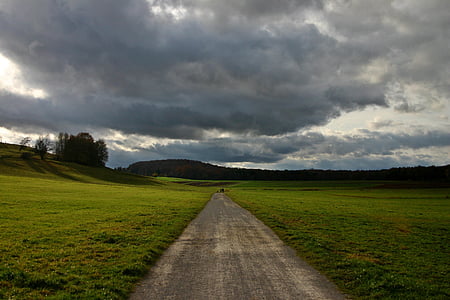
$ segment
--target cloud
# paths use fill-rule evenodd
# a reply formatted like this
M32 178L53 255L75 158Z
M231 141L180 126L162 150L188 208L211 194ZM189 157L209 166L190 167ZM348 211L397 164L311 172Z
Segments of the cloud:
M308 151L338 155L388 153L402 147L413 148L418 136L403 135L363 138L359 137L325 136L316 133L302 134L310 128L324 125L346 112L362 111L368 107L394 108L398 114L416 114L446 109L450 93L448 81L450 71L441 63L450 60L448 49L450 18L445 1L342 1L297 0L267 1L254 0L234 1L117 0L113 1L63 0L0 0L0 53L12 61L20 70L22 84L43 92L38 99L9 90L0 93L0 126L12 128L34 127L48 131L114 130L124 134L184 141L179 143L164 143L141 151L158 156L189 156L219 162L277 163L294 154L309 155ZM210 131L228 135L224 141L210 136ZM373 124L375 129L396 124ZM385 148L375 146L375 139Z
M370 122L369 127L372 129L379 129L392 126L395 125L395 122L391 120L381 120L377 118L377 119L374 120ZM400 125L399 123L398 125Z
M126 132L178 138L184 135L188 138L199 137L199 132L216 128L225 131L274 135L293 131L307 126L323 124L341 112L362 108L368 105L385 105L382 86L357 81L335 78L335 67L346 60L342 48L335 40L323 35L312 25L294 25L272 26L270 33L258 27L231 28L225 35L214 29L205 28L196 18L188 18L175 22L152 14L147 2L135 0L121 1L5 1L0 19L0 47L4 53L22 67L28 81L44 88L51 94L48 108L58 114L60 119L75 122L87 122L93 126L112 128ZM286 1L285 5L261 4L258 0L226 4L214 1L208 4L215 12L223 12L222 6L250 17L254 15L278 15L288 12L291 6L302 7L313 5L316 1ZM38 114L31 112L29 122L42 124ZM36 111L31 104L29 110ZM93 97L96 103L89 103Z
M182 7L189 11L194 11L203 17L210 16L207 21L220 24L221 27L232 24L239 21L241 26L243 22L264 22L273 18L278 19L282 16L298 15L299 11L312 8L323 8L323 0L281 0L276 2L259 0L231 0L226 2L215 0L200 1L192 0L182 1L175 0L171 1L149 1L152 6L165 7Z
M136 143L132 150L137 153L132 154L146 160L150 159L181 158L213 162L221 164L244 162L248 165L264 164L286 168L285 163L295 157L296 163L290 162L291 170L295 166L311 167L313 161L315 167L335 167L351 169L362 168L364 159L368 161L365 168L377 161L389 162L398 161L398 155L405 155L404 159L417 162L432 161L432 156L416 161L409 152L414 151L418 152L431 148L450 148L450 133L441 131L431 131L425 132L417 131L409 134L401 133L388 133L364 130L358 134L337 136L327 135L312 131L281 136L237 137L218 138L200 142L199 141L183 142L179 140L167 141L163 144L153 143L144 147L139 146L140 141L135 139L122 142L129 146Z

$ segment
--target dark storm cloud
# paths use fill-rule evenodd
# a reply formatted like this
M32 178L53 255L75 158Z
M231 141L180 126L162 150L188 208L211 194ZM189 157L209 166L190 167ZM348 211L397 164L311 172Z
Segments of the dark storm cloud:
M372 58L382 58L389 62L391 71L387 76L392 80L409 84L419 85L425 85L432 89L440 91L448 98L450 94L450 85L448 80L450 69L441 63L450 61L450 51L448 51L450 40L450 15L449 2L444 0L423 1L419 0L400 1L382 0L380 1L344 1L345 5L340 6L335 10L329 11L326 15L328 22L343 36L350 39L346 42L351 49L357 49L358 54L365 49L366 53L371 53ZM415 112L425 109L422 104L410 103L411 99L401 94L397 108L401 112Z
M202 134L198 127L199 123L206 127L211 126L214 120L185 108L170 107L166 108L158 108L152 104L140 103L128 103L125 99L122 103L111 105L104 105L109 103L106 99L91 97L67 103L60 103L47 100L31 100L25 97L8 94L2 94L0 98L0 114L2 118L2 126L17 127L25 125L38 127L42 130L46 128L55 131L71 131L75 124L82 124L86 127L120 128L125 131L136 132L155 132L159 137L170 136L177 138L187 138L192 139L201 138ZM177 117L181 121L177 123L170 122Z
M333 156L369 157L374 154L390 158L398 149L421 149L430 146L447 147L448 134L440 132L391 134L364 132L357 136L326 136L316 133L300 134L311 127L324 124L346 112L361 110L371 106L391 106L399 113L420 113L443 105L450 97L450 68L442 65L450 59L450 12L447 1L396 1L242 0L221 1L171 0L0 0L0 52L17 64L27 85L45 90L48 95L44 100L0 92L0 126L11 128L37 128L54 132L88 128L99 131L113 129L126 134L185 140L175 143L158 144L140 152L155 158L180 157L220 162L280 163L292 154L313 158L316 153ZM211 132L227 133L232 137L224 139L211 138Z
M287 1L277 4L259 1L207 2L205 6L220 14L226 9L248 16L247 25L242 27L229 27L223 33L214 26L210 28L194 17L177 21L152 13L147 2L140 0L116 1L61 1L43 0L35 1L4 1L0 15L0 50L20 66L27 82L44 88L51 95L50 100L44 107L56 115L50 118L55 122L87 123L93 126L112 128L126 132L172 137L199 138L201 130L216 129L235 132L249 132L272 135L294 131L299 128L321 124L345 111L363 108L368 105L385 105L382 85L346 80L335 75L338 65L346 62L345 51L334 39L323 35L312 25L272 27L271 32L263 30L259 21L252 22L250 17L256 15L277 17L296 8L321 7L319 1ZM16 121L44 124L42 109L31 103L22 111L30 117ZM366 53L352 55L352 60L365 61ZM91 97L95 97L95 104L85 100ZM198 2L190 2L186 6L196 6ZM15 122L10 114L10 122Z

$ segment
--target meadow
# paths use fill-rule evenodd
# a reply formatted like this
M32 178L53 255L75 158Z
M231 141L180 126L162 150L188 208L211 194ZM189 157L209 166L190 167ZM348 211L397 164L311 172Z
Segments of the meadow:
M160 255L199 212L210 198L214 188L201 188L159 181L150 178L121 173L105 168L93 168L51 160L43 161L36 158L22 159L16 146L0 144L0 299L126 299L133 287Z
M227 194L237 203L250 211L273 230L302 257L337 284L341 290L356 299L450 299L450 188L438 187L434 184L406 182L347 182L343 181L323 182L309 182L246 182L227 188Z
M260 181L239 182L233 181L213 182L166 178L157 179L116 172L106 168L94 168L52 160L42 161L36 157L22 159L17 146L0 144L0 299L126 299L129 293L163 251L167 248L204 206L213 192L223 187L230 197L269 226L302 257L337 284L340 289L355 299L450 299L450 188L446 185L413 182L333 181L274 182Z

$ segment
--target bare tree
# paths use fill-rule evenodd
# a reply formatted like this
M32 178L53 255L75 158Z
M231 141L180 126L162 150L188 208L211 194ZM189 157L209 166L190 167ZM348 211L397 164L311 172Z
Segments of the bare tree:
M59 160L64 160L65 150L66 152L66 146L69 139L69 134L67 133L60 132L58 136L57 140L55 143L55 149L56 158Z
M24 137L19 144L20 146L19 151L21 151L25 149L29 144L31 142L31 138L29 137Z

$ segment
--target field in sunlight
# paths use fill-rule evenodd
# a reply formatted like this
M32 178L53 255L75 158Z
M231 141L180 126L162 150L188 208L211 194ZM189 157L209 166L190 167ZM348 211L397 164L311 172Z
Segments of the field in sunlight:
M335 282L345 292L356 298L373 299L445 299L450 297L450 284L448 280L450 267L450 188L433 188L434 184L425 183L373 182L257 182L253 181L230 187L227 193L239 204L249 210L270 227L288 244L294 248L300 255Z
M36 158L22 160L16 148L3 146L0 151L0 299L70 299L74 298L93 299L125 299L134 285L145 273L149 267L205 205L214 189L202 188L157 181L146 177L118 173L105 168L92 168L71 164L63 164L52 160L42 161Z

